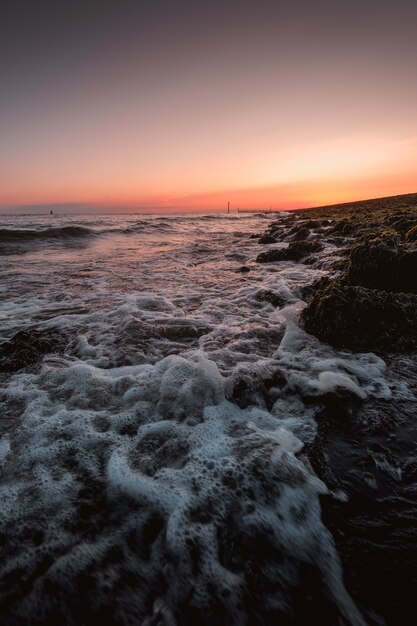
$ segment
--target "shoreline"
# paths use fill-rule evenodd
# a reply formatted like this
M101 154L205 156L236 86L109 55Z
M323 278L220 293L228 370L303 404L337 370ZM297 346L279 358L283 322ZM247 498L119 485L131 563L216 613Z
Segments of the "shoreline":
M381 218L372 226L365 211L357 228L339 211L339 216L281 215L266 234L250 235L270 223L263 217L238 221L212 219L159 221L134 220L118 223L96 220L83 226L110 232L98 237L60 230L29 240L25 231L20 253L7 256L4 277L10 286L0 303L3 322L0 361L3 406L0 487L8 504L1 518L1 614L4 623L55 623L68 614L68 624L93 624L105 610L110 624L126 624L131 611L145 624L166 618L188 626L228 622L300 625L312 620L325 625L404 626L413 599L411 570L416 468L414 453L415 352L387 352L387 336L380 343L380 355L362 350L361 325L354 329L361 349L335 348L307 333L297 322L313 302L345 289L374 289L350 284L351 255L381 228ZM406 259L412 244L403 218L404 237L383 239L383 250L397 249ZM363 270L363 257L359 255L362 280L376 280Z
M290 257L301 248L303 253L298 262L320 266L320 261L311 251L315 244L331 241L336 246L339 257L329 275L304 289L305 307L301 313L301 325L310 333L337 348L357 352L375 351L386 363L386 375L401 379L411 394L401 400L362 400L350 393L330 393L322 399L317 419L318 431L314 444L306 446L305 451L316 473L329 488L330 494L321 497L323 520L333 535L342 563L347 589L358 606L362 607L371 626L380 624L378 614L383 616L387 626L411 626L417 577L417 555L414 534L417 505L415 442L417 438L415 419L415 400L417 393L417 218L417 195L413 194L408 198L390 198L385 201L368 201L295 212L288 219L290 231L282 230L282 220L272 223L262 236L266 243L288 241L288 251L276 253L275 259ZM320 234L311 235L311 225L321 230Z

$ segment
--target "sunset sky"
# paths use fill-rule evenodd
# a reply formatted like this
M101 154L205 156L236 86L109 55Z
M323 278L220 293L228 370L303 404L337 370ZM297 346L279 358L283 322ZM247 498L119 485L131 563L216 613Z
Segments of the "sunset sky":
M221 209L230 201L233 207L286 207L308 206L417 191L417 3L403 0L385 3L368 0L346 2L247 0L200 1L66 0L5 0L0 6L0 211L22 210L49 205L98 210L105 208Z

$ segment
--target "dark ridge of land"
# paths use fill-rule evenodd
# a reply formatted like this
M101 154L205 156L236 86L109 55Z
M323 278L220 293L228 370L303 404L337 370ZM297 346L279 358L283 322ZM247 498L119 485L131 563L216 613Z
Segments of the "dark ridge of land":
M338 213L352 214L357 211L371 210L372 211L394 211L405 208L413 207L417 209L417 193L409 193L400 195L383 197L329 205L325 205L318 207L308 207L301 209L296 209L293 213L301 214L312 213L325 217L337 217Z

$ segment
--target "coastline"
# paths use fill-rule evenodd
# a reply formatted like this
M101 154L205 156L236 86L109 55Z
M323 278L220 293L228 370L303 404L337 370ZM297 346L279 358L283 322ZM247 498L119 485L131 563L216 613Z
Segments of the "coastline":
M401 400L361 399L347 392L328 394L320 399L320 409L317 416L318 434L313 444L306 446L306 453L315 471L336 497L325 495L321 498L323 520L333 534L342 563L346 585L354 600L361 606L368 606L367 619L369 624L380 624L378 614L390 625L411 625L417 579L417 558L414 523L417 515L415 398L417 393L417 244L417 194L405 196L311 209L292 213L286 220L291 229L285 231L282 220L272 223L263 236L264 242L287 241L292 249L301 241L306 253L299 261L315 266L322 262L308 251L325 241L335 244L339 258L328 275L305 288L303 295L307 305L301 313L301 324L307 331L338 348L356 352L373 351L386 363L386 375L402 380L411 394Z
M392 340L386 328L374 352L364 348L360 325L345 335L361 348L335 347L306 332L299 320L312 302L344 289L375 289L341 282L349 271L352 253L380 229L383 219L376 218L371 230L365 213L355 235L345 213L321 218L304 212L277 215L276 223L263 235L269 216L136 219L86 219L80 224L60 220L52 232L48 221L18 226L5 247L3 276L7 287L0 302L2 339L0 347L2 417L0 451L0 489L5 503L0 518L1 547L0 588L1 620L6 625L48 623L93 624L104 611L110 624L127 625L132 614L139 623L259 623L299 626L314 619L323 625L404 626L413 597L413 531L416 467L414 457L415 352ZM404 236L383 238L376 248L407 257L411 249L404 220Z

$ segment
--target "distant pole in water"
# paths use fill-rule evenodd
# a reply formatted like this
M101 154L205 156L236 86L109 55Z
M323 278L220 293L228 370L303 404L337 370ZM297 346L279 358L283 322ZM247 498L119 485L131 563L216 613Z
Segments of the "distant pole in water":
M230 213L230 203L228 200L228 211L226 212Z

